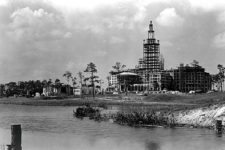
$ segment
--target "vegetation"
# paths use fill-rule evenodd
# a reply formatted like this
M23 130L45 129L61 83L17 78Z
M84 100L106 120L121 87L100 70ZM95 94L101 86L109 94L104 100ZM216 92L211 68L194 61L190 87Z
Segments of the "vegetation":
M219 91L223 91L223 84L225 77L224 72L225 74L225 67L222 66L224 65L218 64L217 69L218 67L219 72L217 74L213 75L212 76L212 84L217 86L217 88Z
M122 72L126 67L127 66L120 63L121 62L116 62L116 63L113 67L112 65L113 70L111 71L110 72L111 75L116 74L118 74ZM121 84L121 80L119 78L117 82L118 82L118 87L117 87L119 91L122 89L119 89Z
M69 84L70 80L72 77L72 73L70 71L66 71L63 75L64 78L65 76L67 83L68 87L67 85L67 90L68 96L70 92L69 91Z
M120 62L115 62L117 63L113 66L112 67L114 72L119 72L123 71L126 66L126 65L121 64Z
M76 77L72 77L72 84L74 89L75 87L76 83L77 84L76 80L77 78Z
M82 88L84 77L84 76L82 72L78 72L79 82Z
M7 97L17 95L22 96L26 96L30 97L30 96L35 94L36 92L41 93L43 92L43 87L47 86L50 83L45 80L41 81L40 80L36 80L36 81L31 80L29 81L21 81L17 83L15 82L10 82L6 84L3 86L1 87L4 88L3 94Z
M122 125L137 126L147 126L151 125L164 126L168 126L172 127L175 126L175 123L173 115L168 115L167 113L161 112L150 111L146 112L141 109L134 111L128 111L120 110L118 113L114 114L102 114L100 113L100 109L95 107L90 107L89 103L88 105L87 103L86 106L82 107L78 107L74 112L74 116L78 118L88 117L91 119L93 119L99 121L113 119L114 122Z
M75 110L77 111L74 111L74 116L76 116L78 118L88 117L91 118L97 118L95 117L100 116L100 112L99 109L91 107L89 106L91 105L87 105L84 107L79 107Z
M135 126L153 125L162 126L168 126L172 127L175 126L175 122L173 117L171 116L165 115L164 113L152 111L147 113L144 113L140 111L134 111L136 112L129 113L119 112L115 115L114 120L116 123L124 125Z
M91 63L87 64L87 67L84 72L87 72L92 74L90 76L85 79L88 80L91 82L92 90L93 97L95 97L95 83L99 83L99 80L96 79L100 78L94 74L97 73L96 65L94 63L90 62Z
M185 94L181 95L171 94L152 94L148 96L143 98L143 101L148 102L160 102L176 104L177 104L196 105L200 107L200 106L204 105L208 105L220 103L224 103L225 101L225 93L221 92L212 92L214 93L202 94ZM192 105L191 107L193 107Z
M107 79L108 87L111 86L110 81L110 76L107 76L106 79Z

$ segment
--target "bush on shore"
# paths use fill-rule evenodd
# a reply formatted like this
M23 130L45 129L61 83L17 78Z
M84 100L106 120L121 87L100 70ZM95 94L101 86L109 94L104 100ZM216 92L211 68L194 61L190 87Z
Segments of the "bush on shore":
M169 127L175 126L175 124L174 117L172 115L170 116L163 114L165 113L156 112L152 111L152 112L145 113L141 112L134 112L130 113L118 112L114 117L114 122L119 123L117 124L130 125L128 126L147 125L164 126L171 126Z

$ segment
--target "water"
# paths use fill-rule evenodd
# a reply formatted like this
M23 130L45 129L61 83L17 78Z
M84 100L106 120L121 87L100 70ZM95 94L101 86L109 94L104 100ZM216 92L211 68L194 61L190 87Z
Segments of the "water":
M177 129L155 128L148 129L146 128L133 128L119 125L108 122L96 122L85 119L82 120L74 118L72 114L74 107L61 107L35 106L0 105L0 144L10 144L10 124L22 124L22 144L23 150L101 150L207 150L225 150L225 136L217 137L214 131L206 129L195 129L183 128Z

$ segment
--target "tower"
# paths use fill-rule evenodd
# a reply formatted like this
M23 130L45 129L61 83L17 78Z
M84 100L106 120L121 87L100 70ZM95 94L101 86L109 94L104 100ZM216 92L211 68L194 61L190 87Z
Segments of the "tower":
M145 66L145 70L148 72L157 72L162 70L160 69L164 67L161 66L160 59L160 47L159 40L156 40L154 36L154 31L152 21L150 21L148 33L148 37L145 41L144 39L143 48L143 59Z

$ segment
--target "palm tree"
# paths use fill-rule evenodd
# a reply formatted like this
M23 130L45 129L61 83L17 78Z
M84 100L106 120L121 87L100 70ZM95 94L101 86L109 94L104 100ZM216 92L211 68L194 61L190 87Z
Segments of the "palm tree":
M123 65L119 62L115 62L117 63L113 66L111 67L115 70L112 71L116 72L114 71L119 72L123 71L126 66L127 65Z
M72 73L70 71L66 71L63 75L63 77L65 77L67 82L67 86L68 96L69 94L69 82L72 76Z
M47 83L47 90L51 96L53 92L52 89L52 85L53 87L52 83L52 79L49 79Z
M55 87L57 90L57 94L58 96L61 91L62 84L61 83L59 79L56 79L55 82Z

